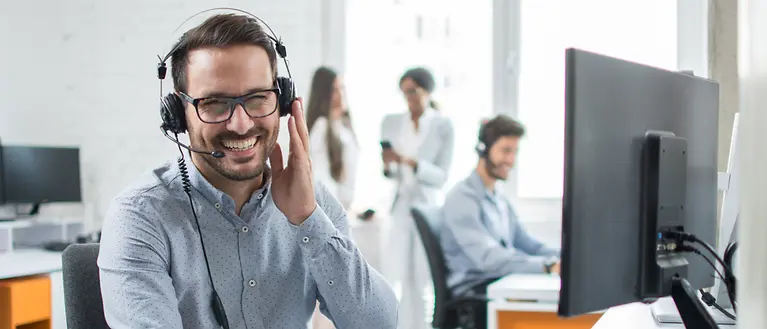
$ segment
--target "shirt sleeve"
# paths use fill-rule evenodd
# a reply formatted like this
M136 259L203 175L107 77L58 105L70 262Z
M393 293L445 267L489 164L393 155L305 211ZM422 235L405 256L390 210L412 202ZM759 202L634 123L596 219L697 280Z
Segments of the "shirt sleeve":
M382 121L381 126L381 130L380 141L388 141L393 144L393 139L390 132L393 128L391 127L396 127L396 116L385 116ZM400 179L401 175L399 168L400 164L396 163L391 163L386 166L382 165L382 169L384 170L384 177L392 180L396 180Z
M451 121L445 119L440 127L441 131L442 145L441 143L439 153L433 163L429 161L418 159L417 164L416 176L421 184L435 188L440 188L445 184L453 158L454 144L454 129Z
M143 328L172 329L182 329L182 323L174 290L168 267L169 257L163 238L145 212L147 208L138 199L117 200L107 212L103 228L98 259L99 272L105 318L109 326L114 329Z
M507 203L507 207L511 218L513 218L513 243L514 248L518 249L530 255L553 257L560 257L560 250L548 247L541 242L530 235L523 226L511 205Z
M350 237L346 212L335 198L329 195L323 186L319 186L317 195L318 205L313 213L298 227L297 238L305 261L317 285L321 312L329 318L340 328L396 328L398 302L392 289L383 277L368 264Z
M508 248L503 247L499 241L492 237L480 220L481 212L479 200L471 196L469 192L459 192L446 200L442 209L441 218L443 222L443 229L442 234L450 234L457 245L455 249L460 250L469 260L471 269L499 277L514 273L544 273L544 258L530 255Z

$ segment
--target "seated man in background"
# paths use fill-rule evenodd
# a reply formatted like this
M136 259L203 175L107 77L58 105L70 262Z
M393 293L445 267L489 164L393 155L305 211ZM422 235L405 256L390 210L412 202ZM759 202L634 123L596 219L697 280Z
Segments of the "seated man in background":
M448 270L448 284L454 295L485 294L488 285L500 278L513 273L559 273L559 250L548 248L528 234L521 225L509 201L501 195L498 180L505 181L514 164L520 138L524 135L524 129L517 121L501 114L480 127L478 149L479 159L476 168L469 177L455 185L447 195L441 212L440 241ZM477 328L486 328L486 307L474 311Z

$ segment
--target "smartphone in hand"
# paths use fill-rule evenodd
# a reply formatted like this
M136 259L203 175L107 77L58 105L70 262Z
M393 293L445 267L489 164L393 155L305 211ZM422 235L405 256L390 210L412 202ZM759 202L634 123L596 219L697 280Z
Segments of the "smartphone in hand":
M392 145L390 141L386 140L382 141L380 143L382 150L392 149ZM384 176L389 177L390 173L391 175L391 171L389 168L389 164L385 164L384 172Z

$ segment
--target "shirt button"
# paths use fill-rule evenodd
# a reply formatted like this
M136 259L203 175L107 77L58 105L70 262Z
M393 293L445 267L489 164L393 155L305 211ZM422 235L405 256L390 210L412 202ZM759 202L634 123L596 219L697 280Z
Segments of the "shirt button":
M334 283L334 281L333 280L329 280L328 282L329 283L327 284L332 286Z
M248 284L249 284L250 287L254 287L256 285L256 281L254 280L249 280Z
M309 242L309 238L307 237L305 237L301 240L305 243L308 243Z
M220 203L215 203L215 205L214 205L216 209L220 209L221 207Z
M259 200L263 198L263 194L258 194L257 196L257 200L258 198Z
M249 230L247 226L243 226L241 230L243 231L241 232L247 233Z

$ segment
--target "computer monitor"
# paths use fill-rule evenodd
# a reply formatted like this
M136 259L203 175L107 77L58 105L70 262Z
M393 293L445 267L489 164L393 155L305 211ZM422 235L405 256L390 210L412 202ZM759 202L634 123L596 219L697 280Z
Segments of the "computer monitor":
M20 204L27 203L38 205L45 202L78 202L82 201L81 190L81 180L79 154L79 148L53 147L36 147L3 145L0 149L2 154L0 165L4 194L4 203Z
M720 211L719 232L717 244L717 251L720 255L724 255L727 246L738 242L737 224L740 213L740 165L739 161L740 157L739 144L739 115L737 112L734 117L728 160L728 166L725 175L728 183L724 186L720 186L720 190L724 192ZM722 307L731 308L732 304L721 281L716 281L712 293Z
M658 236L660 232L681 231L692 234L714 246L716 237L718 111L719 89L716 82L684 73L670 71L577 49L568 49L566 53L565 124L565 154L563 199L561 288L558 315L571 316L602 310L619 305L672 295L672 288L686 292L693 308L701 308L693 290L714 285L713 268L700 256L689 253L665 252L672 246Z

